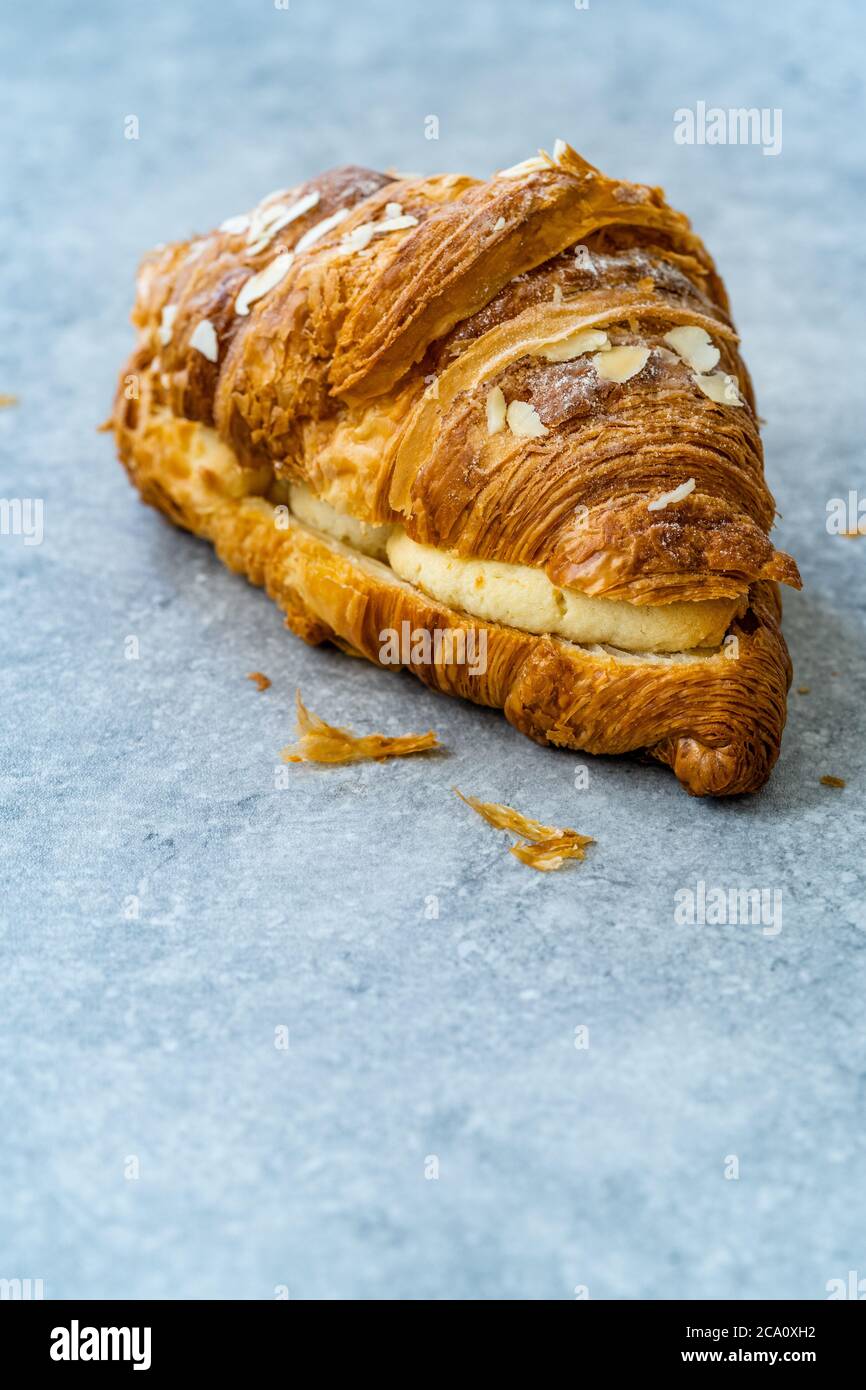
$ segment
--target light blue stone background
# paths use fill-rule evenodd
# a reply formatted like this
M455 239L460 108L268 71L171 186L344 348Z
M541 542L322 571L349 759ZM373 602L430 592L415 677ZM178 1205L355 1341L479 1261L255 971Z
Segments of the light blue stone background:
M0 1277L44 1278L48 1296L245 1297L443 1299L599 1297L825 1297L827 1280L866 1273L864 774L864 542L828 536L826 502L865 485L864 12L858 3L657 3L635 0L412 4L170 0L73 6L45 1L0 10L0 388L21 398L0 416L3 495L45 498L45 543L2 535ZM778 771L762 795L726 804L690 800L666 770L536 748L495 714L432 695L412 680L295 640L267 600L136 500L99 425L132 336L127 320L137 256L154 242L206 230L271 191L341 162L487 174L560 135L608 172L662 185L706 238L727 280L763 415L780 544L798 556L806 590L785 600L797 685ZM287 790L273 784L298 685L315 711L363 730L438 729L449 756L330 770L293 768ZM597 837L586 861L551 877L533 874L451 793L451 785ZM695 103L782 108L783 151L675 145L672 112ZM674 893L697 883L781 889L784 927L674 925ZM262 695L244 677L255 668L274 681ZM127 895L140 896L140 920L123 918ZM847 778L844 792L820 786L823 772ZM140 139L123 138L126 115L140 118ZM124 659L126 636L139 637L140 660ZM439 142L424 139L429 114L440 118Z

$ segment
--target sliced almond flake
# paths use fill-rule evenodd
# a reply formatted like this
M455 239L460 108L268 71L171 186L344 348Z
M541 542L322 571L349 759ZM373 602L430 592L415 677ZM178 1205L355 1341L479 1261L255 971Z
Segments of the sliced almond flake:
M556 284L553 291L552 300L552 304L557 307L561 305L563 297L561 285Z
M242 316L248 315L251 304L260 299L282 281L295 258L291 252L282 252L262 270L244 283L235 301L235 312Z
M263 228L260 224L253 222L247 241L247 249L245 253L248 256L255 256L270 245L279 228L278 218L273 223Z
M506 225L506 221L504 217L500 216L497 220L493 227L493 232L498 232L504 229Z
M740 407L743 405L736 378L732 375L719 371L709 375L695 374L694 380L704 394L717 404Z
M505 178L518 178L524 175L545 170L550 167L550 158L540 153L508 168L498 171L496 177Z
M543 436L548 433L547 427L543 424L534 406L530 402L514 400L508 404L506 414L507 424L512 433L517 437L534 438Z
M634 346L622 346L611 348L605 352L599 352L592 359L597 373L602 379L621 384L638 374L646 364L650 352L649 348Z
M683 325L672 329L664 335L663 341L698 374L710 372L718 363L721 351L715 346L705 328L693 325Z
M250 218L246 213L228 218L220 224L219 230L234 235L246 232L250 225Z
M664 347L654 347L654 353L659 359L670 364L677 364L682 360L677 354Z
M135 285L137 298L147 298L156 273L154 265L146 263L141 268L136 278Z
M607 334L602 330L582 329L570 336L552 344L539 351L538 355L552 362L565 362L589 352L610 350L610 343Z
M286 209L286 205L281 202L277 202L266 206L261 206L255 210L251 218L251 226L248 239L254 239L258 230L263 231L267 229L282 216Z
M365 249L372 240L374 233L374 223L365 223L359 225L341 238L341 246L351 253Z
M208 238L202 238L193 242L185 255L181 264L184 265L192 262L198 258L203 252L208 244Z
M390 202L385 205L384 213L386 218L396 218L401 216L403 211L401 204L396 202Z
M553 151L553 158L558 164L567 152L568 147L565 141L557 137L554 142Z
M574 249L574 257L577 268L592 274L596 274L596 268L593 262L588 248L582 244L578 244Z
M454 792L490 825L522 837L522 841L510 847L510 852L527 865L543 872L559 869L566 859L584 859L586 846L596 843L594 839L580 834L573 829L548 826L525 816L513 808L501 803L488 803L462 793L454 786Z
M278 203L266 209L260 218L254 220L247 242L256 242L257 247L265 245L282 229L305 214L318 204L320 200L319 190L314 190L290 205ZM257 232L260 236L257 241Z
M696 479L692 477L671 491L660 495L648 504L648 511L659 511L682 500L693 492L696 486Z
M379 221L360 224L344 235L340 244L347 250L352 252L364 249L374 236L387 234L409 228L418 224L418 219L410 215L401 215Z
M428 751L440 747L436 734L431 730L426 733L391 737L376 733L360 736L349 729L330 725L305 707L298 690L296 695L298 743L282 750L281 758L286 763L307 762L338 764L368 760L382 761L388 758Z
M162 308L160 323L158 331L158 337L160 342L163 346L167 346L170 342L172 337L173 327L178 311L178 305L168 304Z
M219 352L217 334L214 326L210 320L204 319L197 324L190 337L189 346L200 353L208 360L214 363L218 361Z
M373 231L376 236L410 228L418 225L418 218L408 214L403 214L396 216L388 217L373 224Z
M500 387L496 386L491 389L486 398L486 418L488 435L493 435L500 432L504 428L506 421L506 404L503 392Z
M306 250L320 240L341 223L349 216L349 208L341 208L336 211L313 226L301 237L295 247L295 252L300 253Z

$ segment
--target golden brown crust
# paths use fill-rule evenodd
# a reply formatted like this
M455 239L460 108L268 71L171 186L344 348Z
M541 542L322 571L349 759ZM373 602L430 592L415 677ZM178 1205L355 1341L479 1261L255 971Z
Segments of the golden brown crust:
M458 175L403 181L355 168L337 170L265 200L253 216L318 200L265 241L234 229L163 249L143 262L134 317L142 338L131 369L156 370L157 400L183 417L214 425L245 467L270 466L274 477L301 480L336 506L376 523L401 518L413 539L473 555L545 567L555 582L640 603L741 595L760 577L800 583L790 557L776 558L767 537L775 507L766 486L751 384L738 353L723 287L703 246L683 216L667 207L659 190L609 180L570 151L523 176L479 182ZM619 386L599 379L588 357L560 364L538 356L544 342L581 324L604 329L614 342L642 341L653 349L644 370ZM721 352L719 367L737 381L745 404L736 408L707 399L686 364L662 348L665 332L684 324L706 328ZM688 477L696 479L689 520L712 525L711 544L691 546L675 567L668 518L656 517L635 545L631 509ZM548 431L542 440L487 433L483 400L493 386L536 407ZM244 314L236 312L238 294L279 252L294 255L283 279ZM413 225L373 238L359 251L342 240L362 225L376 226L394 202ZM211 362L190 344L203 319L216 334L219 361ZM592 536L603 535L604 556L587 557L579 527L588 519ZM307 248L303 238L336 215L344 218ZM164 342L163 315L174 316Z
M460 175L398 180L361 169L338 170L263 201L251 221L152 253L142 265L134 314L140 341L122 376L114 415L120 453L143 497L176 522L210 538L227 563L274 593L292 629L311 643L329 640L378 661L379 632L404 620L434 628L470 622L396 580L387 569L296 525L277 531L270 503L284 500L287 481L305 482L315 495L369 523L401 522L411 539L469 556L542 567L555 585L638 604L738 598L749 610L731 629L738 650L685 661L633 661L487 623L489 670L480 677L457 665L413 668L430 686L503 708L510 721L533 738L602 753L648 749L697 794L752 790L764 781L779 750L788 674L774 582L800 586L796 565L768 540L775 507L766 485L752 389L713 262L683 216L667 207L660 191L608 179L568 150L484 183ZM544 354L582 328L604 333L615 347L641 345L646 364L624 383L605 379L588 353L563 362ZM683 326L706 331L740 404L710 398L688 361L665 346L669 332ZM505 401L525 402L542 426L535 438L489 428L485 402L497 388ZM252 276L272 270L277 259L282 277L241 313ZM655 510L656 499L690 480L691 494ZM215 430L224 450L217 460L200 427ZM196 348L204 324L216 352Z
M196 454L200 427L159 413L140 416L137 428L118 426L120 453L142 497L184 527L212 541L225 565L263 587L283 609L294 632L313 643L336 638L379 665L384 630L456 630L484 632L487 644L487 670L475 676L469 666L410 660L407 668L432 689L503 709L511 724L538 742L612 755L643 750L671 767L692 795L727 795L758 790L778 757L791 666L779 626L780 605L774 584L753 585L748 612L734 623L728 644L709 656L642 658L577 645L467 618L399 581L388 568L289 519L284 530L275 523L275 509L266 500L242 492L248 478L226 450L222 462Z

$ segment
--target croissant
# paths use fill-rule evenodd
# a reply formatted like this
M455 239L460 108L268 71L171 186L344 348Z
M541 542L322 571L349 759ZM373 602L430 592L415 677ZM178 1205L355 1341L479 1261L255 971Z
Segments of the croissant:
M775 505L766 485L752 385L739 353L724 286L702 242L657 189L609 179L559 140L554 148L483 181L462 175L416 176L344 167L266 197L251 213L230 218L210 235L158 247L141 262L133 317L139 341L120 378L112 421L120 456L141 497L178 525L211 541L225 564L268 590L296 635L313 644L329 641L382 665L405 665L431 688L502 709L511 724L537 742L608 755L639 751L669 766L692 795L727 795L758 790L778 757L791 669L780 627L779 582L801 587L796 563L769 541Z

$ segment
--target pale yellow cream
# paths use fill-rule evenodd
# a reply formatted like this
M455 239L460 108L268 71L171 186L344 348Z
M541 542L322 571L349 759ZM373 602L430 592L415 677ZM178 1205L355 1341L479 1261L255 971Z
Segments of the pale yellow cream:
M607 645L631 652L680 652L702 647L716 647L722 642L737 604L725 599L643 606L586 595L578 591L555 586L541 569L492 560L468 558L411 540L400 526L372 525L336 510L302 486L292 485L290 496L292 512L305 524L364 553L387 562L397 576L443 604L478 618L539 635L548 633L584 645Z
M305 524L349 546L375 558L387 561L386 543L393 528L389 525L376 526L337 510L327 502L314 496L310 489L302 485L292 484L289 492L291 512Z
M476 617L537 634L553 634L583 645L605 644L632 651L676 652L702 646L718 646L724 638L735 604L728 600L677 602L661 606L641 605L588 596L578 591L555 586L541 569L491 560L469 559L414 542L397 526L387 542L387 551L392 570L400 577L446 605L463 610Z

